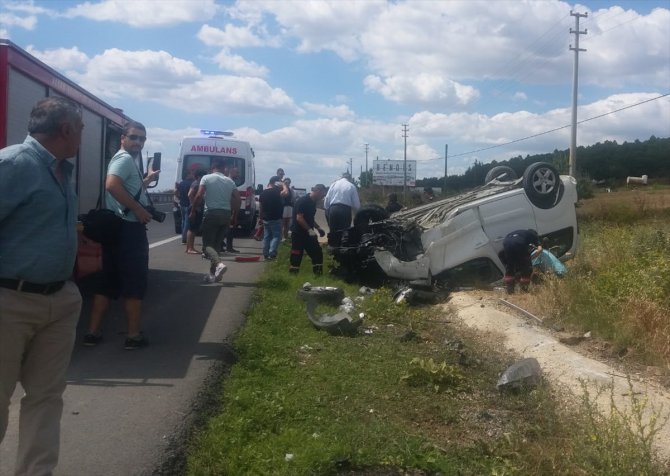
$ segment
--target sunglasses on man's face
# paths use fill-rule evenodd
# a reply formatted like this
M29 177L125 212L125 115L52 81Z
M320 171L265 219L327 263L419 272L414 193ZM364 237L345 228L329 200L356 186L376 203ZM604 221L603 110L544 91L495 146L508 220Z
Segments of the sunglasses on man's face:
M142 136L133 134L125 136L132 141L136 141L145 142L146 140L146 136Z

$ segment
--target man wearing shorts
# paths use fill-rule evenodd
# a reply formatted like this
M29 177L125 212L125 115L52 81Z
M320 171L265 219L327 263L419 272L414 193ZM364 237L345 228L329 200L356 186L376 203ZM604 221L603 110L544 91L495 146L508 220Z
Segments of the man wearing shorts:
M84 337L83 345L94 346L102 341L101 324L109 305L110 299L124 298L124 304L127 320L127 336L124 347L128 351L146 346L147 341L141 331L140 323L142 302L147 288L148 274L148 242L145 225L151 220L151 215L145 208L149 203L146 193L146 185L156 179L159 171L150 171L144 178L135 160L141 159L141 152L146 140L146 129L142 123L131 121L124 128L121 138L121 148L110 161L105 184L106 193L105 198L106 207L114 212L123 220L119 242L113 245L103 245L103 277L100 288L94 296L88 333Z

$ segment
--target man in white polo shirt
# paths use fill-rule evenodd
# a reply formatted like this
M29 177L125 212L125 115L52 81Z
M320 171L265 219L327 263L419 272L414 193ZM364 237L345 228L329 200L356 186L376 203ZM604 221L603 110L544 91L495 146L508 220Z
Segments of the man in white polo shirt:
M339 247L342 236L342 231L348 229L351 225L353 215L355 215L356 210L360 208L360 200L356 186L352 183L352 179L349 172L345 172L342 177L331 184L324 200L324 206L329 227L328 242L329 247Z

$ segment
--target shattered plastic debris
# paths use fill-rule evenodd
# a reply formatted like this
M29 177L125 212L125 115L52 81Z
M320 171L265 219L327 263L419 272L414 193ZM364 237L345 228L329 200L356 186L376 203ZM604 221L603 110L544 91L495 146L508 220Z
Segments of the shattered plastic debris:
M405 302L409 302L414 292L411 288L402 288L402 289L395 293L394 296L394 301L396 304L400 304Z
M349 297L345 297L342 301L342 304L340 305L338 309L343 312L348 313L354 312L353 311L355 307L354 303Z
M305 301L308 318L316 328L324 330L334 335L347 335L351 336L357 334L359 328L362 323L362 318L352 319L348 312L354 311L354 304L352 300L348 298L344 298L344 290L334 287L312 287L310 283L305 283L302 288L298 293L299 297ZM341 309L344 305L350 311L345 311L341 310L334 315L324 314L316 317L316 308L318 304L326 304L328 303L336 305L342 301Z
M542 370L538 361L534 358L527 358L519 361L507 368L498 381L497 386L498 390L515 389L538 386L541 381L542 375Z

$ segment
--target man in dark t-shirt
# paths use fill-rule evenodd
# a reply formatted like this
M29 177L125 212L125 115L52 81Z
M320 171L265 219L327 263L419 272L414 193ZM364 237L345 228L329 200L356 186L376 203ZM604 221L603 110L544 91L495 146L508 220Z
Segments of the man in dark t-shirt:
M189 171L187 178L181 181L176 184L176 194L179 199L179 205L181 217L182 244L187 244L187 234L189 227L189 221L188 216L190 203L188 195L191 186L194 180L193 172Z
M276 259L277 249L281 240L281 227L284 204L284 199L289 193L288 187L276 176L272 176L267 187L261 194L259 199L260 205L260 216L262 220L264 229L263 244L263 255L266 260Z
M325 236L325 231L321 229L315 220L316 207L316 203L325 197L327 190L324 184L318 184L311 188L311 193L298 199L293 208L293 217L291 231L291 247L289 272L298 274L304 251L306 251L312 261L313 273L318 276L322 274L323 260L323 253L316 234L318 232L321 237Z
M531 256L532 250L536 248L541 251L542 250L537 232L531 228L526 230L517 230L510 233L503 239L503 252L504 262L506 269L504 280L508 293L513 293L515 287L516 275L520 274L520 286L523 291L527 291L530 283L533 270Z

